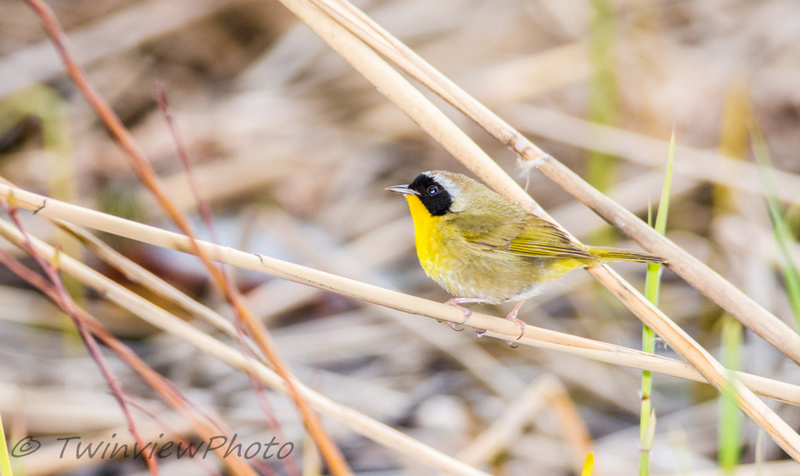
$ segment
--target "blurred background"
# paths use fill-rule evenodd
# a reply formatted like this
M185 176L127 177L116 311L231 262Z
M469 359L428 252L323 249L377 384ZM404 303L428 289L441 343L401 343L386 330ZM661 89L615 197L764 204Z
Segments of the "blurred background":
M779 199L794 237L792 252L798 260L800 169L800 4L792 0L745 1L565 0L559 1L377 0L354 2L372 18L549 153L642 218L660 196L672 130L678 141L667 235L794 327L794 320L750 143L751 127L760 129L777 173L766 190ZM222 245L260 253L442 302L449 297L424 275L413 251L413 229L405 201L382 191L387 186L407 183L423 170L466 170L275 0L85 0L49 1L69 36L74 55L137 140L179 207L196 218L195 206L167 124L154 96L158 83L165 90L203 195L211 203ZM531 348L511 349L501 341L451 331L447 326L247 272L231 270L253 309L268 324L278 347L302 381L326 395L454 456L461 452L529 388L546 381L540 408L527 414L513 440L481 462L495 475L575 475L585 456L582 434L593 439L597 474L635 474L639 455L640 372ZM21 0L0 1L0 175L24 189L172 229L93 112L67 77L34 12ZM93 435L124 427L124 419L95 366L60 312L3 267L0 276L0 408L9 438ZM749 421L735 416L720 423L718 393L709 386L656 375L652 401L658 419L652 453L653 474L716 474L719 434L736 435L735 466L786 456ZM77 289L84 305L158 371L248 439L270 435L248 378L171 336L163 334L92 293ZM725 364L785 382L798 382L798 368L667 270L663 276L660 307ZM520 317L529 324L640 349L641 323L582 272L573 272L524 306ZM536 172L525 172L514 153L438 99L432 98L566 228L586 243L636 248L568 194ZM104 235L105 241L208 306L230 315L196 258ZM424 468L330 421L327 425L358 474L431 474ZM139 462L86 460L71 462L39 453L17 460L30 474L133 474L144 469ZM27 230L151 298L42 220L23 213ZM304 432L289 400L270 393L274 413L301 460ZM114 358L110 360L127 391L143 400L155 414L166 410L150 389ZM614 267L641 290L646 268L634 263ZM193 474L203 467L186 461L163 461L164 474ZM770 403L795 429L800 421L797 407ZM773 467L763 474L797 474L797 467ZM287 471L281 462L271 461L279 475ZM500 316L510 309L480 308ZM659 344L657 354L675 356Z

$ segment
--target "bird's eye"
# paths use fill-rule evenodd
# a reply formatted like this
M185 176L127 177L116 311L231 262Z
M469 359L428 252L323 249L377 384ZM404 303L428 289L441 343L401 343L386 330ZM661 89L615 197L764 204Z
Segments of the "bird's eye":
M439 192L439 187L435 185L431 185L426 190L428 195L433 196L437 195Z

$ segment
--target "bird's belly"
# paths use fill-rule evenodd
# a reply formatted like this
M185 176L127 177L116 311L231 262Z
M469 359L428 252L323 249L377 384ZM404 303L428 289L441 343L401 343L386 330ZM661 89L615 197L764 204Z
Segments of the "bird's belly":
M504 301L525 299L538 293L541 275L541 265L534 260L521 258L505 253L492 251L480 250L465 242L455 243L442 240L426 247L417 247L420 263L427 275L451 294L460 297L480 298L488 303L499 303Z

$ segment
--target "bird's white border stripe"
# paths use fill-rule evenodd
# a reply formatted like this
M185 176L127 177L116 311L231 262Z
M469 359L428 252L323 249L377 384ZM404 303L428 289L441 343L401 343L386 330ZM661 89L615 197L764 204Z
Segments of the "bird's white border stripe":
M433 171L428 171L423 173L425 175L431 178L444 187L449 194L454 198L461 194L461 188L452 180L444 175Z

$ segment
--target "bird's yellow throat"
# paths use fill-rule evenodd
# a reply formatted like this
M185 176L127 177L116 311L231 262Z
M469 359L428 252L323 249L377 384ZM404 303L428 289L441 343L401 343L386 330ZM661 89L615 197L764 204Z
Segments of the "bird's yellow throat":
M415 242L416 248L421 265L429 275L436 274L436 269L438 258L438 245L441 241L440 231L438 226L439 222L442 218L438 216L432 216L417 196L413 195L406 195L414 225L415 231Z

